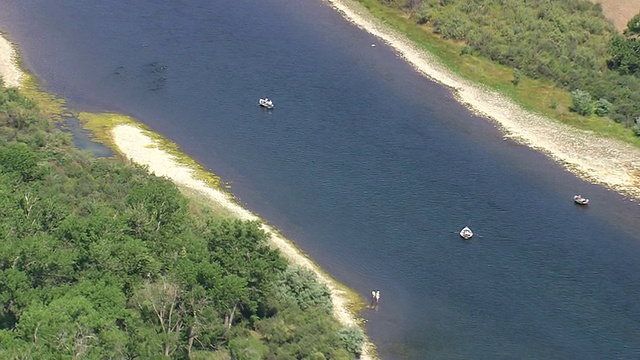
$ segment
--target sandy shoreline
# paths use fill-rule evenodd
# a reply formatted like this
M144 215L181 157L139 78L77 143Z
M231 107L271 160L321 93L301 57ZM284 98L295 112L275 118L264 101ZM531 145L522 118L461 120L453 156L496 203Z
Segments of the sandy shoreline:
M6 87L20 87L24 75L17 65L17 54L11 43L0 32L0 76L3 80Z

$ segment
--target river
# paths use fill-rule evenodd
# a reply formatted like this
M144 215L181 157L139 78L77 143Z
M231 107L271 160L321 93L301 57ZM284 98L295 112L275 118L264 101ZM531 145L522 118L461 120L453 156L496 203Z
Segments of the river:
M577 178L544 155L504 138L491 122L471 114L448 90L421 76L378 39L347 22L326 3L318 0L154 1L2 0L0 26L19 47L26 68L42 82L45 90L66 99L71 109L96 112L111 111L130 115L180 145L182 150L232 184L232 191L243 204L280 230L333 276L367 298L372 288L381 290L380 307L363 311L369 333L383 359L640 359L640 207L619 194ZM272 98L276 106L270 113L258 107L257 99L264 96ZM589 207L576 206L571 199L578 192L592 199ZM456 233L467 224L477 235L465 242Z

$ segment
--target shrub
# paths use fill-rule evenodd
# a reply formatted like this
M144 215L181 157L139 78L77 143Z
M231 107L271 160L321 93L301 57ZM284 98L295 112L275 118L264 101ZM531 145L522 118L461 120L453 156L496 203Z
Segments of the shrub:
M303 310L315 307L323 309L328 313L332 312L333 306L330 293L327 287L318 281L314 273L304 268L292 266L288 268L280 276L277 292L275 296L279 302L284 303L296 304Z
M242 360L262 360L266 354L268 354L269 349L256 335L250 335L249 337L243 338L235 338L230 341L228 346L233 359Z
M513 78L512 83L516 86L520 83L522 74L521 75L521 71L517 68L514 68L513 71Z
M349 353L359 356L362 352L362 348L365 340L362 332L359 328L355 327L348 327L342 328L339 332L339 336L342 343L345 348Z
M595 111L596 115L601 116L599 117L607 116L610 112L612 105L610 102L603 98L600 98L600 99L596 101L595 107Z
M636 136L640 136L640 117L636 117L634 121L634 125L631 128L634 133Z
M577 89L571 92L572 101L571 110L579 114L585 116L590 116L593 112L593 105L592 101L591 96L588 92Z
M29 181L37 178L38 168L38 159L37 155L30 147L23 143L13 143L8 146L0 150L0 168L7 172L16 172L23 181Z
M192 351L189 357L190 360L232 360L230 355L227 350L224 349L213 352L207 351Z

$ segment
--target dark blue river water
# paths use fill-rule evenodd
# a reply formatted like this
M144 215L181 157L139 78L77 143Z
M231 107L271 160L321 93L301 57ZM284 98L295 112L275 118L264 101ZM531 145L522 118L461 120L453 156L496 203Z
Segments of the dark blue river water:
M320 0L151 1L1 0L0 26L20 48L25 66L41 80L46 90L67 99L74 110L113 111L133 116L179 144L183 150L232 184L232 192L249 208L280 229L331 274L366 297L372 288L382 290L379 309L363 311L369 333L385 359L640 359L640 208L620 195L578 179L546 157L503 138L490 122L475 116L456 102L449 91L423 78L380 41L343 20L340 15ZM277 108L266 113L255 104L260 96L270 96ZM454 233L468 224L478 235L465 243ZM593 204L587 208L573 205L573 193L587 194Z

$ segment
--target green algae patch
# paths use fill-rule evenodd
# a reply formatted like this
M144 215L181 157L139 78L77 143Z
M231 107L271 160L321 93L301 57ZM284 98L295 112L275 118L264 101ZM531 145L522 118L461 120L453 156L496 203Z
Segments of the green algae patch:
M42 113L46 114L48 118L50 118L56 122L61 123L65 117L73 116L66 107L66 101L53 94L45 92L35 78L31 75L25 72L23 75L20 91L24 96L33 100L38 106Z
M199 163L181 151L178 145L170 140L155 132L145 125L128 116L115 113L94 113L82 112L75 115L80 121L84 129L90 131L92 139L109 147L119 153L118 148L114 142L111 130L118 125L131 125L140 129L153 140L158 149L162 150L173 157L174 161L180 165L188 168L193 171L192 175L197 179L203 181L209 186L217 189L221 189L219 177L209 171Z
M150 130L147 127L128 116L115 113L96 113L80 112L75 115L81 123L83 129L90 131L92 140L103 144L115 151L119 151L111 136L111 130L118 125L132 125L144 130L146 132Z

